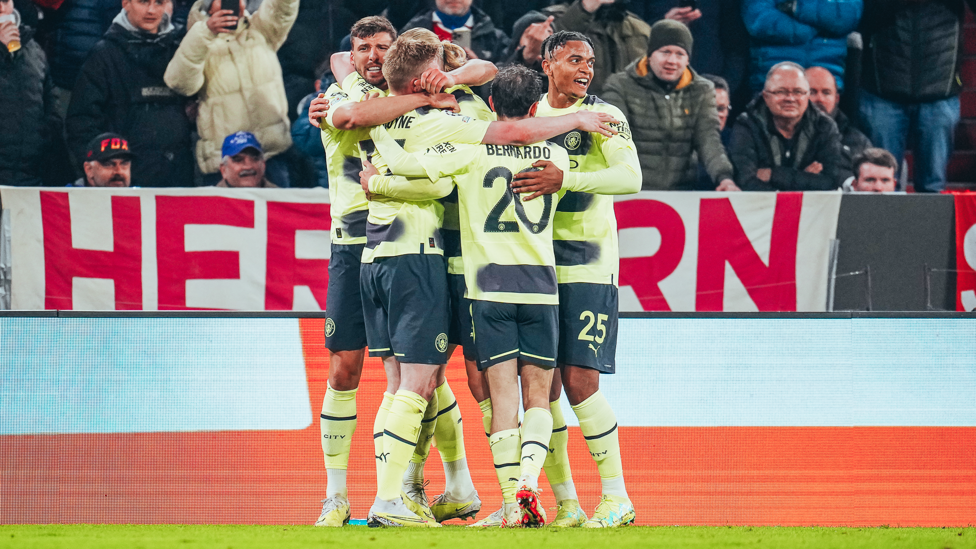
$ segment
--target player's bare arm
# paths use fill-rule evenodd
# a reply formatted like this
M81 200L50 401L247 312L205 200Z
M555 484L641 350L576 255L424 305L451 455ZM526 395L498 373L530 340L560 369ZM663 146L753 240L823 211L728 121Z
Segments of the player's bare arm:
M494 64L483 60L470 60L464 65L451 71L445 72L437 68L431 68L424 72L420 79L420 84L428 93L435 93L459 85L479 86L491 82L498 70Z
M578 111L578 112L557 117L535 118L530 118L518 121L492 122L482 142L483 144L506 145L526 145L539 142L567 132L576 129L586 132L599 133L610 138L618 132L611 125L619 123L614 117L606 113L590 111Z
M333 115L332 122L337 129L348 130L364 127L372 127L390 122L401 116L418 108L428 107L456 112L460 110L455 97L450 94L441 93L433 94L419 93L415 94L380 97L359 102L349 102L337 107Z
M351 52L335 52L330 58L330 66L333 76L337 82L341 83L356 70L351 57Z

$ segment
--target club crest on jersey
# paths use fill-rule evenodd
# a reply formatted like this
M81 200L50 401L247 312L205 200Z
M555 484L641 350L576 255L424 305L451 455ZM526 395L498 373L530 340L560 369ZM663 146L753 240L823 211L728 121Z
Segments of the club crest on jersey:
M332 337L335 331L335 324L332 318L327 318L325 325L325 333L326 337Z
M446 352L448 344L448 339L446 333L440 333L435 339L435 347L437 351L442 353Z
M564 147L569 151L575 151L580 147L582 140L581 134L577 131L572 131L565 136L564 143Z

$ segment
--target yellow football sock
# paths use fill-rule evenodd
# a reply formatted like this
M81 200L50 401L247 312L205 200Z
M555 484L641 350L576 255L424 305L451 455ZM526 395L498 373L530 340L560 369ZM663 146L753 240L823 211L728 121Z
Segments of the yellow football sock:
M548 448L553 426L553 418L549 410L542 408L530 408L524 413L521 431L521 454L520 458L521 470L520 480L529 484L533 488L537 487L538 477L549 452Z
M390 501L400 496L403 476L416 446L427 401L418 394L401 389L397 391L384 428L384 451L386 455L386 463L377 484L377 495L381 500Z
M386 462L386 455L384 449L384 443L383 432L386 421L394 400L394 395L384 391L382 402L374 420L373 433L377 478L377 482L381 475L383 466Z
M568 430L559 400L550 403L550 409L553 420L552 432L549 444L549 452L545 462L544 468L548 482L553 486L573 479L568 454Z
M486 437L490 437L491 428L492 412L492 408L491 399L489 398L478 403L481 410L483 414L483 424L485 431Z
M348 464L351 442L357 424L356 389L348 391L337 391L329 386L325 395L320 416L320 428L325 465L326 469L346 469Z
M436 391L432 396L431 400L426 404L421 424L420 432L414 452L410 459L411 463L421 464L425 463L429 455L435 429L438 410L438 403Z
M598 390L592 396L573 408L579 420L581 430L591 455L596 462L601 479L604 494L628 498L623 479L623 472L615 414L602 393Z
M441 457L442 462L447 463L456 461L465 458L462 417L454 394L446 380L442 385L436 388L435 393L439 409L435 423L434 432L435 443Z
M509 429L490 435L489 442L495 470L503 496L504 503L511 504L516 502L517 485L520 475L520 434L518 429Z

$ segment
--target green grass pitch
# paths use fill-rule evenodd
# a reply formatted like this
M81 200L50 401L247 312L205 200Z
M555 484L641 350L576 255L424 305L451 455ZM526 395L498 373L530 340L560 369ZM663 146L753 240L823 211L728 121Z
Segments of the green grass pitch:
M511 549L551 547L561 549L620 549L658 547L672 549L702 549L718 547L755 548L814 548L953 549L976 548L976 528L846 528L754 527L630 527L613 530L500 530L473 530L451 525L438 530L418 529L370 529L364 526L351 526L341 529L315 528L310 526L192 525L0 525L0 547L89 549L94 548L138 549L179 548L249 549L253 548L302 549L317 547L341 549L351 548L440 549Z

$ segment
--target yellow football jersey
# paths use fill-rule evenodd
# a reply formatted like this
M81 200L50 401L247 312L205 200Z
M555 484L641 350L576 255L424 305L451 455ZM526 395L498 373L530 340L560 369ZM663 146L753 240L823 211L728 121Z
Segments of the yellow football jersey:
M409 201L383 196L378 196L369 201L366 247L363 256L363 263L373 262L373 258L413 254L434 254L443 255L444 244L441 233L444 216L444 205L437 199ZM386 133L407 152L421 152L439 143L480 144L488 130L490 122L476 119L460 114L424 107L411 112L371 131ZM364 155L368 157L375 151L372 141L364 141L361 145ZM384 165L381 155L376 160L378 170ZM442 198L451 192L449 188L447 192L436 198Z
M343 81L342 85L334 84L326 90L326 97L331 102L328 114L321 122L321 138L324 147L329 179L330 208L332 222L331 239L334 244L364 244L366 240L366 220L368 212L367 200L360 183L359 173L362 168L360 157L359 142L367 137L369 128L363 128L351 130L340 130L334 126L332 117L338 107L349 101L357 102L373 91L378 91L385 96L386 92L374 87L364 80L358 73L354 72Z
M540 101L537 116L558 116L585 110L609 113L620 122L614 126L619 133L611 137L574 130L549 140L567 151L570 161L570 172L565 175L564 187L586 192L569 192L559 203L554 216L554 245L559 283L583 283L618 284L619 260L617 227L611 194L628 194L638 192L641 187L641 171L636 149L631 138L629 126L620 110L592 95L587 95L568 108L558 109L551 107L546 93Z
M526 201L512 192L511 183L516 173L536 169L531 166L538 160L549 160L565 172L569 172L569 157L563 149L550 143L539 143L527 146L459 145L447 142L428 149L423 155L414 155L430 180L430 184L398 175L375 176L370 182L370 189L378 193L416 198L422 193L442 194L451 182L456 184L459 203L461 242L464 251L466 298L506 303L558 305L558 294L553 243L553 217L559 202L568 189ZM382 155L397 164L395 142L376 140ZM404 170L400 164L394 171L416 173L415 169Z
M448 265L448 274L463 275L464 271L460 237L460 233L457 192L455 191L441 200L444 207L444 219L441 233L444 241L444 250ZM496 121L496 115L485 102L466 85L460 85L445 90L445 92L453 94L456 99L460 108L460 113L474 119L488 121Z

